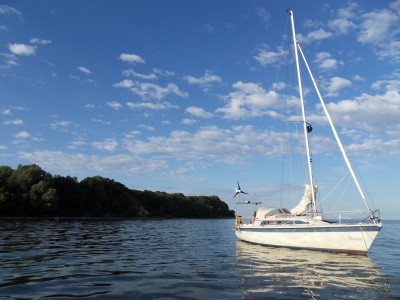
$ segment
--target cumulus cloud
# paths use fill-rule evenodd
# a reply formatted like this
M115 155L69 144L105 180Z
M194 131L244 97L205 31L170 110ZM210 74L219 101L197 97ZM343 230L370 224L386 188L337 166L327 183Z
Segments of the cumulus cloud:
M26 131L22 131L18 133L15 136L16 138L21 139L29 138L32 135L28 132Z
M14 119L12 120L4 121L3 124L8 125L22 125L24 124L23 120L19 119Z
M392 28L397 28L398 24L400 21L400 17L391 11L387 9L383 9L383 10L367 13L362 16L363 20L361 26L361 30L358 35L357 39L359 42L364 44L369 43L378 43L387 37L388 34L390 34Z
M144 109L157 110L176 109L180 107L167 102L159 102L155 103L151 102L126 102L127 106L131 109Z
M263 8L258 8L257 7L256 12L261 21L267 28L271 21L271 15Z
M118 142L114 139L106 139L106 140L94 142L92 143L93 147L99 150L110 152L111 152L115 151L118 147Z
M199 128L196 132L192 133L187 131L179 130L171 132L169 136L157 136L149 137L145 140L140 140L133 138L125 140L125 148L129 151L138 155L155 154L161 154L169 156L178 160L201 161L205 160L232 164L241 161L249 156L268 155L275 156L281 154L281 145L283 136L281 133L277 133L266 131L257 131L251 126L235 126L231 128L225 129L214 126L206 126ZM268 140L268 145L265 144Z
M21 17L21 13L16 9L10 6L6 5L0 5L0 15L18 15L16 16Z
M35 44L46 45L53 43L52 42L51 40L47 40L36 38L32 38L30 41L31 44Z
M337 60L337 59L332 58L331 54L327 52L320 52L316 54L316 57L314 61L322 70L326 70L335 69L338 65L339 64L343 64L342 62Z
M188 97L188 93L180 90L178 86L173 83L168 83L166 87L163 87L159 85L152 83L139 82L135 82L131 80L126 79L122 81L114 84L114 87L121 88L126 88L130 90L144 99L153 99L160 100L167 96L167 95L172 94L181 97Z
M329 110L334 116L335 120L343 126L357 129L361 129L374 134L386 134L393 137L400 138L398 124L398 113L400 110L400 81L395 80L380 82L374 86L379 87L379 91L383 89L382 93L379 93L372 95L365 93L352 99L348 99L342 100L336 103L330 103L327 105Z
M153 70L154 74L164 77L170 77L175 75L175 73L171 71L158 69L159 68L154 68Z
M267 91L257 83L246 83L239 81L233 85L234 91L225 97L227 104L222 108L218 108L215 112L222 114L222 118L233 119L238 119L256 117L264 115L268 115L272 117L278 117L278 114L274 110L270 110L276 103L279 97L279 96L274 90Z
M24 44L20 44L16 43L14 44L10 44L8 45L10 52L16 55L20 55L27 56L35 55L36 49L36 47L30 45Z
M205 71L205 73L204 75L200 77L186 76L184 78L189 84L198 85L204 88L208 88L210 86L214 83L221 83L222 81L222 79L218 76L213 74L209 71Z
M89 103L87 104L85 104L84 107L88 109L93 109L97 106L95 104Z
M122 53L119 57L120 60L124 62L126 62L132 64L144 64L145 62L145 60L141 57L135 54L132 54Z
M115 101L110 101L106 103L108 106L115 110L118 110L123 107L122 106L119 102Z
M332 37L334 35L330 32L328 32L321 28L320 29L313 31L304 36L302 34L298 34L297 37L299 41L299 42L304 43L304 44L322 40Z
M78 69L79 71L87 75L90 75L92 72L87 68L83 66L79 66Z
M262 46L257 49L258 55L252 57L257 61L263 66L265 66L273 64L280 64L282 60L283 62L288 54L288 51L280 47L277 48L277 51L269 51L268 48L269 48L267 45L263 44Z
M148 131L155 131L155 128L152 126L141 124L142 125L138 125L138 127L144 129Z
M365 45L372 45L374 51L378 58L383 59L390 57L391 60L395 62L400 62L400 43L399 39L400 33L398 29L398 25L400 21L400 15L396 7L399 6L398 1L393 3L387 8L362 14L360 17L362 21L357 37L357 41Z
M330 28L335 31L338 35L342 35L347 34L350 30L358 28L357 27L357 25L350 20L349 20L345 18L336 18L338 19L330 20L328 23L329 28Z
M113 86L119 88L132 88L130 87L134 86L134 81L133 81L129 79L125 79L120 82L114 84Z
M72 125L73 124L69 121L57 121L59 122L54 122L50 124L51 128L56 129L64 128L64 129Z
M334 77L330 79L330 83L328 87L327 88L328 93L327 96L335 96L337 95L339 90L346 88L352 85L352 82L349 80L339 77Z
M182 121L182 124L187 125L192 125L196 123L197 123L197 121L193 119L188 118L184 118Z
M209 118L213 117L213 114L209 112L206 112L203 108L192 106L191 106L186 109L186 112L196 117L207 118Z
M156 80L157 78L157 76L153 73L147 74L143 74L135 72L133 69L128 69L130 70L125 70L122 72L123 76L127 77L131 76L144 80Z

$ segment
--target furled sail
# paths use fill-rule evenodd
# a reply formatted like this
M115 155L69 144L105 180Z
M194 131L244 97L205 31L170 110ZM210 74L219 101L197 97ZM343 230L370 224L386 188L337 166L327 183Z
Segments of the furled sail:
M290 210L291 213L295 215L301 215L307 212L312 206L312 201L313 197L312 196L312 192L311 185L307 184L306 185L306 186L304 194L300 202L294 208ZM317 187L318 186L314 185L314 190L316 194L317 191Z

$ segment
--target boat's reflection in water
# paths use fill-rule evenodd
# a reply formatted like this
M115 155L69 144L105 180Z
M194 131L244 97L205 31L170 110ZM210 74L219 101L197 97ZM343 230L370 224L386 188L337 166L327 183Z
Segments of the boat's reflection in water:
M390 292L387 277L377 265L367 256L358 256L315 251L268 247L259 245L250 244L242 241L237 241L236 248L237 265L242 277L242 287L248 299L259 298L282 298L327 299L338 298L347 299L351 298L362 299L385 299L390 297Z

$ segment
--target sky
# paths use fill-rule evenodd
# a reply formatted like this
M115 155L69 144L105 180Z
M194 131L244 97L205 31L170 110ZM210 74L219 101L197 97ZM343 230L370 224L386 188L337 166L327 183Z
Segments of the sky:
M98 175L116 180L133 189L184 193L188 195L217 195L239 214L246 214L252 207L235 204L239 197L233 198L237 181L248 195L242 193L240 201L260 201L265 206L284 206L289 208L301 198L308 179L304 163L304 144L297 141L301 133L301 112L287 7L293 9L297 37L366 195L371 208L380 210L382 219L400 219L400 26L400 0L326 1L246 1L122 0L22 1L14 0L0 3L0 165L37 164L53 175L74 176L78 179ZM351 180L306 70L301 64L307 121L314 127L309 135L315 178L318 185L317 199L325 211L333 209L363 209L364 205Z

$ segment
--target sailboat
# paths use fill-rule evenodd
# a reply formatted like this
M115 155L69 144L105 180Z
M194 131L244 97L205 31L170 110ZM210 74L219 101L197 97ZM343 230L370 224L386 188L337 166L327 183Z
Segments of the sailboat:
M348 253L355 254L366 254L383 226L380 217L380 210L373 210L369 207L364 194L327 109L296 36L293 11L288 9L291 25L299 91L299 95L302 111L302 120L304 136L304 142L307 155L308 178L309 184L306 184L304 195L296 207L290 210L277 207L260 207L252 218L246 219L240 216L236 216L235 231L237 238L247 242L278 247L285 247ZM338 213L338 219L326 218L324 214L317 210L316 195L318 188L314 181L311 154L308 135L312 129L306 118L299 61L299 52L302 58L310 76L341 153L363 201L366 207L366 217L360 220L355 218L343 220Z

